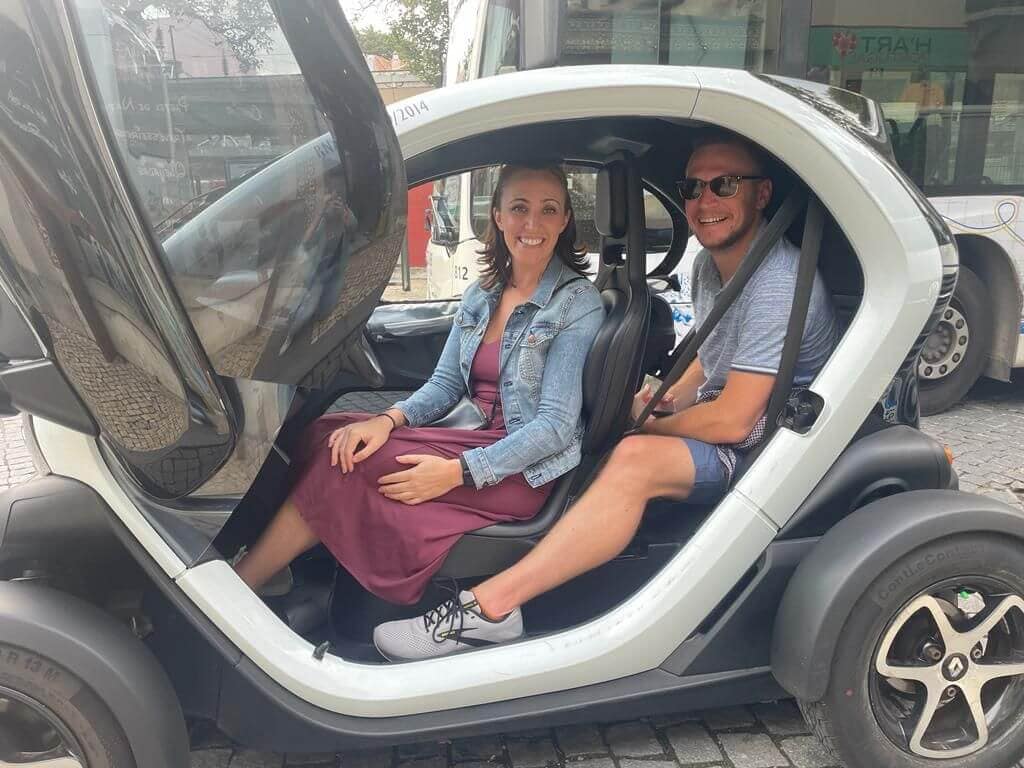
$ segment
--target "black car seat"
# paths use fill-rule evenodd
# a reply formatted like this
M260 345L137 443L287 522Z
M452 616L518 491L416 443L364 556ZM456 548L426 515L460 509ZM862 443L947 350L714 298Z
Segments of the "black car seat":
M642 185L630 157L622 156L601 169L598 175L595 225L600 237L600 287L606 315L589 352L583 375L583 408L587 426L582 438L583 459L579 468L557 479L548 500L537 515L528 521L492 525L464 536L449 554L438 575L444 577L466 578L492 574L515 562L531 549L560 517L585 477L604 453L620 437L627 424L631 404L642 372L646 339L650 317L651 298L646 283Z

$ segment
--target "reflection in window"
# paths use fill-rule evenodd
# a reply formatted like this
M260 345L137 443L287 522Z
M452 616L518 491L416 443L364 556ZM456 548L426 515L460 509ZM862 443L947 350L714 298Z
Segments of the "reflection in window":
M477 25L481 0L452 0L449 8L451 19L448 50L446 58L444 83L448 85L469 80L473 77L472 63L473 59L473 43L477 35Z
M568 0L567 27L561 65L614 63L658 64L660 32L660 0L597 0Z
M204 24L199 10L169 16L160 3L124 5L110 0L79 0L88 50L99 85L104 110L142 206L163 246L163 256L182 302L216 371L225 376L299 383L319 358L303 353L313 344L328 347L347 331L346 314L386 284L401 246L403 222L392 217L401 207L393 198L389 133L385 114L364 108L342 127L355 146L338 147L303 77L268 2L249 3L254 25L264 25L262 49L235 48ZM304 361L289 365L287 355Z
M285 41L279 36L270 36L270 46L253 66L238 58L227 44L196 18L171 16L154 4L132 12L116 13L116 4L106 4L106 17L111 21L106 29L94 24L85 39L95 66L105 110L147 213L156 227L197 198L232 187L254 169L329 130L316 107ZM276 23L265 32L276 32Z
M994 76L992 109L985 155L984 175L996 184L1024 184L1024 73L999 73Z
M808 77L863 94L881 103L897 160L910 177L929 191L1024 185L1024 51L1019 44L1024 37L1024 0L934 0L923 13L919 4L883 3L866 8L857 0L814 0L808 46Z
M518 13L519 0L493 0L488 7L481 53L480 78L517 70L517 66L519 22Z
M471 175L472 225L474 236L478 239L482 239L489 223L491 203L499 174L500 166L490 166L488 167L474 170Z
M666 63L675 65L708 66L762 70L764 63L766 24L766 0L689 0L668 10L668 47Z
M569 0L566 36L561 64L659 64L716 66L759 70L763 67L768 0L688 0L684 3L673 0Z

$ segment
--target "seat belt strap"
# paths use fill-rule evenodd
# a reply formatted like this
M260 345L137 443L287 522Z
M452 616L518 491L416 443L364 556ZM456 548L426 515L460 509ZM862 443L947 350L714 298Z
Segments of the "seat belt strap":
M794 374L800 351L819 258L824 226L824 210L820 201L813 194L809 199L803 235L794 297L778 371L766 413L765 433L760 443L751 451L750 459L757 456L778 428L778 420L792 391Z

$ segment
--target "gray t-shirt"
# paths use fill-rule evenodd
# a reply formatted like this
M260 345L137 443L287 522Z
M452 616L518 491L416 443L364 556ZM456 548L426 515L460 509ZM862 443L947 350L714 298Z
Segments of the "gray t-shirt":
M783 237L772 249L740 294L705 341L697 354L707 380L700 391L724 388L730 369L777 375L795 290L800 250ZM810 383L829 357L837 341L837 325L831 301L821 276L816 273L801 346L794 372L794 385L804 385ZM720 274L709 251L703 250L696 256L692 291L695 319L698 326L708 315L722 287Z

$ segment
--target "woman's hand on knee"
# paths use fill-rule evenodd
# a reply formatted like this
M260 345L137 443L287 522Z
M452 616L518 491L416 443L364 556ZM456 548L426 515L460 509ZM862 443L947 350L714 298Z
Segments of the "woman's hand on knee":
M393 423L389 418L381 416L343 426L331 433L328 439L328 446L331 453L331 466L339 466L343 474L351 472L356 464L374 454L388 439L393 428Z
M445 459L432 455L421 455L411 454L395 457L398 463L412 466L408 469L386 475L379 478L379 492L388 498L412 505L417 504L437 498L457 487L462 485L462 472L460 462L456 459Z

